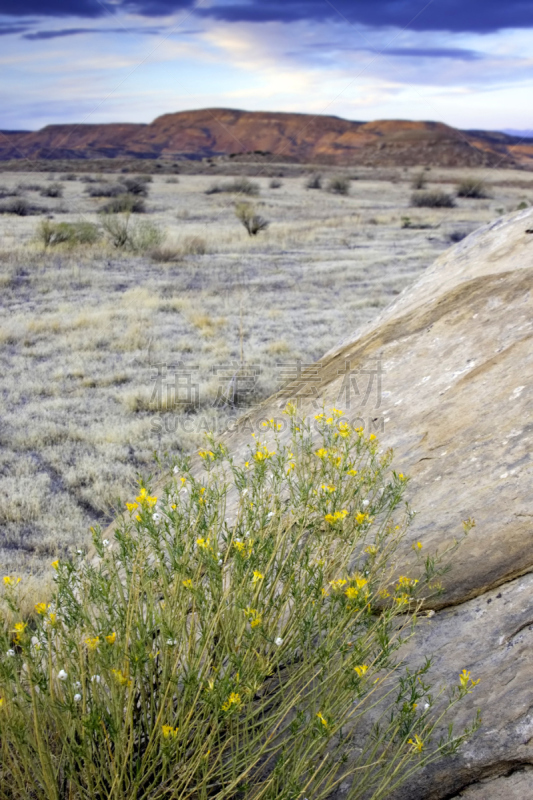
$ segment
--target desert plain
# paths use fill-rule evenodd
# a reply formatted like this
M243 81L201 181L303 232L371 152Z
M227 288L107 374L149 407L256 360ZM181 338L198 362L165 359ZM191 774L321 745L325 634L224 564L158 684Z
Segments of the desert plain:
M156 174L146 186L145 213L133 213L126 224L145 244L133 250L116 246L104 232L94 244L45 243L42 225L84 221L102 227L104 198L90 196L90 186L117 184L123 173L78 171L72 162L69 173L6 171L0 177L0 206L22 196L33 211L24 216L0 212L0 335L1 357L0 425L0 554L6 574L31 573L37 583L45 579L51 560L90 545L90 525L105 526L135 490L138 476L158 472L153 453L191 451L202 443L205 429L221 433L245 409L271 394L331 348L370 321L446 249L483 224L533 203L533 173L523 170L476 168L340 168L243 162L179 174ZM439 189L456 197L451 208L413 208L411 204L413 178L423 173L429 191ZM239 202L245 202L270 225L255 236L249 236L234 213ZM257 195L210 191L236 176L246 177L259 187ZM485 185L485 198L457 198L456 187L467 176ZM350 180L347 195L327 191L328 182L337 175ZM311 174L321 172L322 189L306 188ZM60 197L44 197L47 185L61 183Z

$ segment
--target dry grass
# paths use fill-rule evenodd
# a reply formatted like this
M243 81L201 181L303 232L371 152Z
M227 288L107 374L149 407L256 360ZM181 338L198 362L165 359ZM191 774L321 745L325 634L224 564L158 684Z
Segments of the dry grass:
M42 217L0 215L1 356L0 429L0 553L6 573L32 572L36 581L56 556L87 544L89 524L108 521L116 498L130 496L138 473L150 471L153 451L188 450L200 441L203 428L223 429L244 407L278 388L298 359L309 363L369 321L460 235L497 216L497 209L514 210L533 184L529 173L472 171L474 179L486 181L490 200L460 199L454 209L409 209L412 172L399 170L385 181L373 170L360 170L349 196L306 190L306 176L284 177L281 189L269 189L270 177L254 175L250 166L250 178L261 186L257 210L272 222L258 237L249 237L234 214L235 196L205 193L213 179L208 175L182 175L177 184L156 176L146 201L149 222L166 234L161 258L113 249L104 237L93 245L45 248L36 239ZM64 198L38 198L56 222L101 224L100 200L86 195L83 181L64 181ZM464 176L457 170L431 170L427 190L450 190ZM32 175L5 174L0 182L8 193L31 183ZM402 218L408 214L412 225L402 229ZM324 186L333 176L323 169ZM32 200L27 189L20 196Z

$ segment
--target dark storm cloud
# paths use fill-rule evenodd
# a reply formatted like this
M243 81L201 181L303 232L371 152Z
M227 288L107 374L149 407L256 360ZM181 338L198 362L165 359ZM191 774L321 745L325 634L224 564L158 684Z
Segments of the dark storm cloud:
M88 33L109 34L129 34L133 33L144 34L155 34L160 33L160 29L152 28L133 29L119 28L68 28L56 30L47 30L30 33L25 34L22 38L29 40L44 40Z
M0 36L21 33L28 30L27 26L6 26L4 27L0 26Z
M122 0L112 3L96 0L13 0L0 0L0 14L15 16L35 15L56 17L73 16L94 18L121 11L130 11L153 17L162 16L183 9L194 10L196 14L224 21L246 21L253 22L306 20L313 22L344 18L350 22L377 27L394 26L422 31L441 31L486 33L506 28L533 28L533 2L529 0L470 0L360 0L335 0L331 4L326 0L267 0L250 0L246 3L219 2L208 8L203 7L202 0Z

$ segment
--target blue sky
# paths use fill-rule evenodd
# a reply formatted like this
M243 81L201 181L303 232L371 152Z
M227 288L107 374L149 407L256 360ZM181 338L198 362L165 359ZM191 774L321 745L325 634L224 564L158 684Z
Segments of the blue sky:
M205 107L218 107L331 114L362 121L389 118L440 120L461 128L533 129L533 0L356 0L112 0L0 0L0 129L36 129L53 122L148 122L163 113Z

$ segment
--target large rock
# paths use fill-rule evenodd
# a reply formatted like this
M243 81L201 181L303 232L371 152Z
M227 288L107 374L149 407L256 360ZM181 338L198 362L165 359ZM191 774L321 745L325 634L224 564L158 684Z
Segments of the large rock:
M396 800L441 800L454 797L489 800L533 797L533 731L533 463L531 454L533 435L533 233L533 212L527 211L482 228L441 256L419 281L363 331L328 354L302 377L247 416L228 438L234 452L248 445L251 430L259 431L261 419L278 415L288 399L298 398L304 414L311 414L324 400L345 410L349 419L364 421L368 431L385 425L380 437L383 446L394 448L396 468L412 476L408 494L417 513L405 551L417 539L429 550L442 548L461 532L461 520L474 516L477 525L454 558L445 591L435 607L438 613L424 625L417 639L417 652L434 655L434 675L454 684L463 667L482 681L457 712L458 728L467 723L479 706L483 715L483 726L457 756L428 768L393 795ZM366 406L354 400L356 387L363 396L371 375L356 370L374 369L380 358L383 370L381 404L374 385Z

